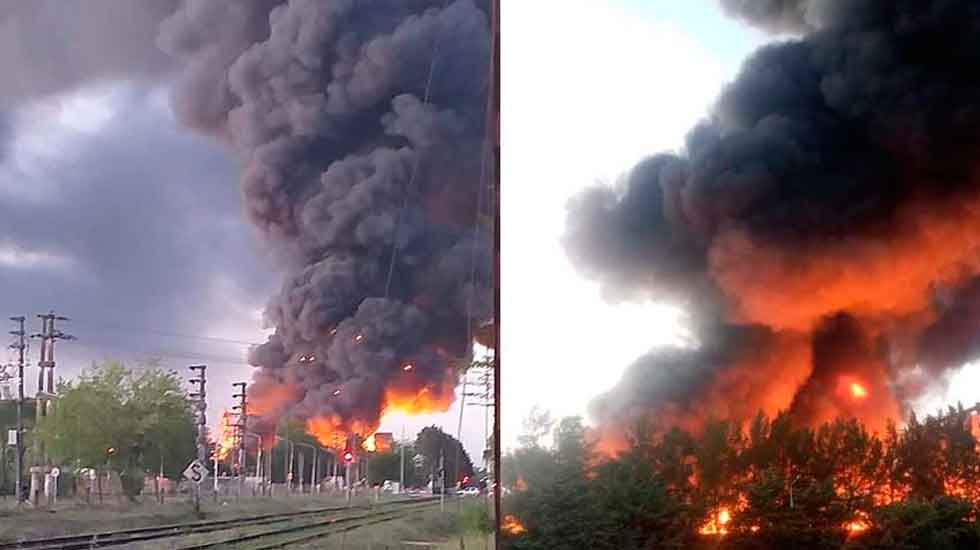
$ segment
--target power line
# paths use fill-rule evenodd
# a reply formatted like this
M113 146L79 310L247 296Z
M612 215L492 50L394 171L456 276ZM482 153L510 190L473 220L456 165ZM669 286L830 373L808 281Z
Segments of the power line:
M175 359L183 359L206 360L216 363L221 363L239 365L246 363L245 357L233 358L226 356L215 355L204 353L185 351L151 350L141 350L104 344L82 344L76 343L76 347L80 347L100 351L109 350L152 357L163 357Z
M420 163L421 154L415 154L409 180L403 189L401 203L396 215L395 224L392 233L392 247L385 287L384 297L388 299L398 251L398 235L404 211L407 205L409 192L416 179ZM437 55L441 41L438 33L434 39L426 83L423 98L423 105L428 106L430 99L431 89L435 70ZM448 0L443 5L444 10L448 5Z
M117 325L113 324L82 319L80 320L73 318L72 323L77 324L89 325L96 327L142 333L205 341L221 343L245 345L254 346L261 345L261 343L228 338L203 336L148 328L143 328Z

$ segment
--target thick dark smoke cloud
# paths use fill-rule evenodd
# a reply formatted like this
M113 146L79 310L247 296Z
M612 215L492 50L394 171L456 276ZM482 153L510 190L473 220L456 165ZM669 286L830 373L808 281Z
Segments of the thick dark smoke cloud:
M644 293L689 305L698 319L706 349L741 347L740 340L719 339L710 327L724 324L764 327L779 343L801 338L810 343L805 366L786 366L796 387L780 385L779 368L761 379L751 373L766 361L707 361L702 352L668 361L673 371L696 372L700 375L669 376L668 390L644 394L663 406L697 395L702 415L726 408L724 396L709 402L720 378L739 378L762 394L787 394L768 403L795 410L808 422L841 412L873 420L897 411L911 395L899 387L900 374L918 365L939 374L977 355L976 276L980 270L980 258L974 236L980 227L980 192L977 157L980 141L980 82L969 69L980 61L980 4L970 1L921 2L912 0L725 1L722 6L736 17L772 31L806 32L804 37L763 47L745 62L737 79L723 90L709 118L690 131L682 154L660 154L638 164L617 186L591 188L570 203L565 244L572 262L585 274L600 281L606 294L627 296ZM864 376L876 399L848 402L829 389L843 376ZM651 369L637 365L623 378L622 386L645 385ZM637 364L659 364L654 356Z
M470 0L379 0L364 2L190 0L162 24L158 44L184 66L172 95L178 117L187 126L223 137L243 162L242 191L246 213L289 269L289 275L265 314L277 333L252 353L252 363L261 367L253 393L258 402L287 387L291 398L279 404L306 418L331 418L375 424L391 393L414 395L425 391L448 407L456 377L449 358L468 354L468 318L485 321L492 315L490 302L489 241L474 228L478 202L490 42L487 11ZM388 275L394 240L398 252Z

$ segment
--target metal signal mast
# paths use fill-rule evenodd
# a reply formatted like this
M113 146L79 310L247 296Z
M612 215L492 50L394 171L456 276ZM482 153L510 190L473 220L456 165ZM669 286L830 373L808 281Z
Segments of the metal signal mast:
M193 365L188 368L199 377L191 378L189 382L197 386L196 391L188 394L191 399L195 400L196 416L198 430L197 441L197 449L198 461L202 464L207 464L207 443L208 445L206 418L206 365ZM196 513L200 513L200 483L194 483L194 508ZM217 470L214 475L217 476Z
M237 472L239 477L238 492L240 498L244 484L245 472L246 450L247 416L247 407L246 382L238 382L231 385L236 388L240 388L240 393L233 394L233 398L239 399L239 404L232 407L233 411L237 411L238 421L235 425L238 445Z

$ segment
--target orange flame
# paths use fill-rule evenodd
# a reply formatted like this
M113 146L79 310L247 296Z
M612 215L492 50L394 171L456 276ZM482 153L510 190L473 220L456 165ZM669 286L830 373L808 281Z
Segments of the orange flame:
M504 533L515 536L521 535L526 532L526 528L521 523L514 515L509 514L504 516L501 529Z
M249 415L263 416L273 412L290 403L297 401L303 393L290 385L253 384L249 389L248 401Z
M850 385L850 391L852 396L856 399L863 399L867 397L868 393L866 389L860 384L856 382L852 382Z
M868 529L869 527L868 523L861 519L857 519L847 523L844 527L851 533L855 533L862 532Z
M712 515L708 522L701 527L698 532L703 535L717 535L722 536L728 533L727 525L731 520L731 512L726 508L721 508L717 513Z
M222 413L221 419L219 425L218 439L216 442L216 453L218 461L224 461L230 456L237 443L236 432L236 428L232 414L226 408Z
M377 447L374 436L380 424L380 420L375 422L356 420L345 422L337 415L315 417L306 421L307 432L314 436L324 446L334 449L342 449L346 446L349 433L365 437L361 447L369 451L375 451ZM453 388L432 388L427 386L417 391L406 390L395 387L388 388L385 393L383 407L383 414L399 413L411 415L447 411L451 405L454 397Z
M322 446L336 450L343 450L347 445L349 434L372 434L377 430L377 426L358 421L346 423L337 415L310 418L306 422L306 429L308 433L316 438Z
M396 387L391 387L386 390L383 409L385 413L400 413L412 415L447 411L452 404L454 397L453 388L431 388L427 386L419 390L407 390Z

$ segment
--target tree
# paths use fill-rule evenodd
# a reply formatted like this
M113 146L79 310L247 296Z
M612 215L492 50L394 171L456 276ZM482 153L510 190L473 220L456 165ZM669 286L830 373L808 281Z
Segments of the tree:
M980 546L980 532L974 519L970 519L975 513L968 502L946 497L941 497L929 502L915 500L893 504L876 510L872 516L873 530L846 546L849 550L910 550L925 549L974 550Z
M914 415L902 430L891 424L880 437L853 419L839 419L814 427L802 426L787 413L771 419L761 413L744 428L734 423L707 421L695 435L676 428L659 433L651 419L643 419L626 435L630 445L615 456L593 457L585 428L577 418L562 419L554 433L553 446L544 448L536 436L523 439L524 445L504 456L504 480L518 486L504 501L504 514L513 514L524 529L503 539L505 549L584 548L613 549L684 548L743 550L794 548L865 550L944 548L955 550L980 547L980 483L980 454L962 409L952 409L919 421Z
M425 475L438 477L439 464L442 464L445 472L445 481L447 487L455 486L458 480L464 477L473 475L473 466L471 460L459 441L436 426L429 426L420 431L416 439L415 446L417 453L423 456L423 467ZM457 469L457 456L459 460Z
M678 549L691 547L694 529L690 515L684 506L667 491L667 487L645 455L645 450L635 445L615 459L603 463L597 467L595 477L590 485L591 507L602 512L595 517L595 537L592 543L592 548L613 550L635 548L649 548Z
M555 451L539 447L539 438L524 438L522 447L511 455L514 467L519 471L535 472L522 489L508 497L505 512L518 516L528 532L516 540L506 542L507 546L524 549L571 549L595 547L599 511L590 495L590 485L586 475L590 453L580 417L562 419L554 434Z
M531 410L523 422L524 433L518 436L518 442L521 447L526 448L540 447L542 439L551 432L554 425L554 422L549 411L540 409L536 404Z
M53 411L36 430L53 462L80 467L106 467L132 478L133 487L142 487L142 473L148 471L158 471L162 462L165 475L176 478L195 454L195 429L193 413L176 373L164 371L152 364L134 372L119 363L107 362L83 371L75 381L58 381L59 398L54 404Z
M401 454L403 447L405 452L404 461L404 479L406 487L413 487L421 485L424 481L415 469L414 464L416 453L413 446L400 442L395 444L392 453L376 454L371 457L369 464L369 476L373 483L382 483L387 480L397 482L401 480L402 458Z

